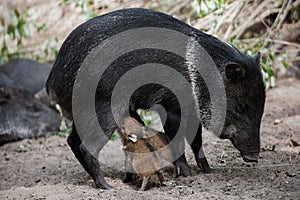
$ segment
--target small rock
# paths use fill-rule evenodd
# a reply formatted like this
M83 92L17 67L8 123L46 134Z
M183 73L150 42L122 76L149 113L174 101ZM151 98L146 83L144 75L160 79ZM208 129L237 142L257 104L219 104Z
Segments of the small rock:
M294 172L287 172L287 176L290 177L295 177L296 175L296 173Z
M6 161L9 161L10 159L7 153L3 153L5 154L3 155Z
M16 152L20 153L24 153L29 151L30 149L22 144L21 144L18 149L15 149Z
M293 147L295 147L300 146L298 142L293 139L290 139L291 142Z
M282 123L282 120L278 119L275 119L274 121L274 125L276 125Z

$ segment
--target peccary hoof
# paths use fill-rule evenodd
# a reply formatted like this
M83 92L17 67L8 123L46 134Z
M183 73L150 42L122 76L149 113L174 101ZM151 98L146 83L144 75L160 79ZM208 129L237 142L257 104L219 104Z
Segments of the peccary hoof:
M173 175L174 179L175 178L178 176L183 175L185 177L190 176L192 175L191 170L185 158L185 157L181 156L183 157L181 157L176 161L175 162L175 173Z
M96 187L98 188L105 189L109 190L114 188L108 184L104 179L104 178L101 177L99 181L95 181Z
M202 158L199 158L199 160L197 162L198 167L204 172L202 173L211 173L211 169L207 161L206 157Z

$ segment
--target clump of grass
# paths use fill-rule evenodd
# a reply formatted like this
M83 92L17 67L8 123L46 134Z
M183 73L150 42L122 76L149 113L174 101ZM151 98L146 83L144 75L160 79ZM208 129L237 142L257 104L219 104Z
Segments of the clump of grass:
M61 123L58 130L57 131L53 131L51 134L52 136L56 135L57 136L64 137L68 137L71 132L71 130L67 125L66 121L63 117L62 111L60 106L57 103L55 106L56 109L60 114L62 118Z

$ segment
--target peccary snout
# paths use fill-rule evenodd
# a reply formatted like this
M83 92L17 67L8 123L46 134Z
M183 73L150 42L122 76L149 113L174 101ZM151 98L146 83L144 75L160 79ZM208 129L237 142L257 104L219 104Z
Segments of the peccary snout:
M230 139L232 143L240 152L242 157L245 162L258 162L258 159L260 151L260 143L259 130L250 134L250 132L240 131L235 127L232 125L227 128L226 132L227 133L222 135L221 139ZM252 137L250 139L249 135L250 136Z

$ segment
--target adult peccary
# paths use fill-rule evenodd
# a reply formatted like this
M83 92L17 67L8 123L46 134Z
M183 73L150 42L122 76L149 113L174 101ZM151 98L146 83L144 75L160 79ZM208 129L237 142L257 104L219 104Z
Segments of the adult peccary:
M41 63L29 59L23 58L15 58L10 60L6 63L0 66L0 86L6 86L14 88L18 88L29 92L48 106L53 107L52 103L49 97L46 92L45 87L46 82L48 75L49 77L50 69L49 64Z
M6 86L0 86L0 145L10 142L16 141L27 138L35 138L46 135L51 132L56 130L60 127L61 118L59 114L41 102L28 92L22 89L8 87Z
M45 84L50 72L50 67L46 64L37 62L29 59L23 58L17 58L9 60L6 64L0 66L0 86L6 86L23 89L29 92L34 95L45 87Z
M230 139L235 147L240 151L245 162L253 161L257 162L260 149L260 140L259 135L261 119L263 113L265 100L265 92L260 65L260 53L253 58L240 52L232 46L227 44L212 36L206 34L166 14L156 11L144 9L125 9L98 16L84 23L75 29L67 38L61 48L57 59L48 78L47 85L48 92L61 106L64 113L72 120L72 92L76 75L83 61L92 50L104 40L121 32L132 29L144 27L159 27L176 31L193 38L208 52L219 70L225 86L227 102L225 125L219 137ZM186 80L192 78L199 91L194 91L195 103L199 104L200 114L204 110L209 110L210 100L207 87L199 74L188 71L185 60L167 52L156 49L141 49L127 54L113 62L103 75L96 92L95 104L98 121L108 139L117 127L112 114L110 100L114 86L121 76L134 67L147 63L158 63L169 66L185 75ZM153 84L149 84L139 89L130 100L130 115L137 119L136 109L140 108L149 109L154 104L161 104L166 111L167 117L163 127L165 132L171 140L175 137L180 121L181 110L174 94L166 88ZM96 186L110 187L104 178L98 160L90 153L82 142L74 124L73 129L68 139L69 144L76 157L85 169L94 179ZM188 141L194 153L197 164L205 172L209 172L210 168L202 150L202 129L200 125L193 141ZM192 175L184 154L175 161L175 165L184 176ZM201 123L205 126L209 113L201 117ZM210 122L212 126L217 125L218 121ZM98 150L100 151L104 144L100 144ZM189 49L192 54L193 49ZM84 87L85 82L81 82Z
M129 117L125 117L123 124L123 127L117 129L120 136L123 144L123 148L125 155L125 171L127 172L125 176L124 181L125 182L129 179L130 182L131 177L128 177L130 173L136 173L143 178L143 181L140 189L141 191L145 190L150 177L153 174L157 174L161 185L165 179L161 170L164 166L164 161L172 162L174 156L171 148L167 146L169 142L169 138L165 134L143 126L137 121L133 118ZM159 150L163 148L163 150Z

